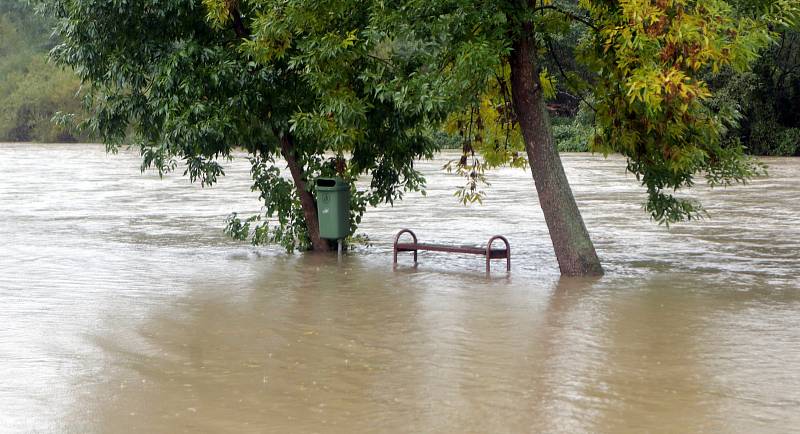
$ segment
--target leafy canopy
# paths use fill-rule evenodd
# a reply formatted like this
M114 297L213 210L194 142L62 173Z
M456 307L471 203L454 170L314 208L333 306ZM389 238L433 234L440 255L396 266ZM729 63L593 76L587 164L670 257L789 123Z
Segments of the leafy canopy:
M618 152L628 157L628 170L636 175L647 189L650 197L645 207L658 222L671 222L698 217L702 209L698 203L671 195L670 190L693 185L696 174L703 173L710 185L740 183L759 172L759 166L743 156L741 145L722 141L723 133L737 121L732 113L716 112L706 103L712 94L703 77L708 70L716 74L723 66L745 71L756 58L758 51L769 42L770 33L765 23L752 18L735 17L730 6L721 0L690 1L686 0L636 0L611 3L591 0L582 0L581 4L588 12L598 30L582 45L582 57L598 74L594 84L598 130L591 145L592 149L605 153Z
M566 86L593 113L595 130L589 148L605 154L620 153L628 159L627 169L647 188L648 199L644 207L653 219L664 224L703 216L701 204L674 194L677 189L694 185L696 176L704 176L710 185L724 185L743 181L762 172L762 166L744 156L742 145L724 138L725 132L739 120L737 112L718 109L710 100L712 93L705 78L724 68L743 71L750 67L760 51L772 41L774 27L796 19L799 4L790 0L762 0L747 2L747 15L720 0L581 0L498 1L410 0L395 4L382 12L386 29L430 48L428 69L446 73L449 80L463 84L460 97L467 109L454 115L446 127L463 138L464 159L451 165L468 177L467 202L481 199L474 185L483 177L480 169L509 160L519 165L517 152L522 146L508 91L508 53L514 41L526 32L534 34L537 66L545 95L553 84ZM561 65L574 59L559 59L553 47L573 34L577 25L585 29L574 51L582 73L566 70ZM487 156L483 163L469 160L475 150ZM468 72L459 67L467 62L474 65Z
M711 92L703 77L722 68L746 69L771 38L770 24L790 22L798 6L790 0L757 0L747 3L748 14L737 14L725 1L673 0L487 1L441 0L370 1L318 0L53 0L41 6L58 20L57 33L65 41L52 52L61 64L72 66L88 87L85 101L95 115L85 124L112 148L130 142L140 148L144 166L171 171L182 161L190 178L208 186L224 173L224 162L235 149L244 149L250 156L255 189L261 192L266 218L278 220L272 228L261 217L231 221L231 233L257 242L278 241L288 248L309 247L297 192L280 171L281 139L289 137L305 179L337 172L352 182L364 174L372 175L368 191L354 195L355 223L367 205L394 201L404 190L423 188L423 179L413 167L413 159L431 155L435 148L427 128L446 120L445 128L462 138L465 157L455 167L472 180L481 180L480 168L502 163L525 164L518 153L522 146L508 90L508 57L514 41L527 31L535 36L537 66L546 89L565 84L595 112L594 151L622 153L650 195L645 208L660 223L698 217L703 211L697 203L674 196L673 191L693 184L700 173L713 185L745 181L759 170L737 144L721 140L736 115L708 105ZM552 48L567 35L574 35L576 26L587 28L575 52L586 74L565 73ZM463 201L477 200L481 197L469 183L461 193ZM475 153L485 156L483 164L474 159Z
M306 224L297 191L280 169L281 140L291 137L291 152L296 158L307 181L319 175L340 174L352 183L360 176L370 174L370 188L354 195L352 222L357 225L366 206L397 200L404 190L422 189L424 180L413 166L414 159L431 156L435 148L423 126L443 116L431 94L411 95L393 79L397 66L388 61L385 52L403 49L394 41L376 38L369 24L376 2L277 0L142 0L134 2L111 0L57 0L43 3L42 8L58 19L57 32L64 42L53 51L53 57L62 64L72 66L88 87L85 100L94 115L84 126L97 134L112 150L128 142L140 148L144 168L153 167L164 174L182 163L190 179L211 186L224 172L224 163L239 148L249 153L254 185L264 203L264 218L257 216L241 221L235 215L227 229L238 238L250 237L254 243L279 242L288 249L310 247ZM313 191L313 182L306 182L304 187Z

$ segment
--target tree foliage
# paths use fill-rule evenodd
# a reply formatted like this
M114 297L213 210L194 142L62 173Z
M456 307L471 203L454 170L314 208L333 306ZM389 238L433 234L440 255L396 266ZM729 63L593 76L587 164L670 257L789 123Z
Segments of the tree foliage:
M644 208L657 222L668 223L703 216L700 204L674 194L675 190L693 185L699 175L713 186L743 182L763 171L755 161L746 157L739 142L725 139L727 131L738 124L737 112L717 109L707 78L723 70L746 72L775 37L772 27L793 21L799 5L785 0L748 3L748 15L721 0L602 0L515 2L470 2L470 6L456 0L408 1L395 9L401 23L396 32L415 35L419 44L431 44L441 53L432 69L451 71L452 79L474 82L465 114L455 115L465 143L465 155L470 155L476 142L481 152L496 156L498 149L510 149L509 156L519 149L514 116L508 113L507 67L510 45L518 33L534 32L541 84L545 87L563 84L594 113L594 129L589 149L606 154L619 152L628 159L627 169L639 179L649 194ZM574 37L575 25L584 27L573 54L579 65L566 69L558 57L557 42ZM458 63L481 58L482 65L469 78L459 75ZM478 166L467 158L461 163ZM556 78L549 67L560 72ZM555 92L547 92L552 100Z
M699 216L703 209L697 203L671 195L672 190L693 185L696 174L704 175L710 186L742 182L761 171L753 160L742 157L743 149L737 142L723 140L726 131L738 121L735 112L715 111L709 101L712 94L706 76L726 68L740 72L748 70L772 36L768 26L776 20L768 9L761 16L751 17L737 14L730 5L722 1L660 0L656 2L642 1L620 2L617 7L610 7L600 2L584 2L600 31L595 34L591 45L584 48L583 55L599 74L599 80L595 83L596 95L603 95L596 107L599 129L591 147L602 152L619 152L628 157L628 170L636 174L648 191L650 197L645 207L657 221L670 222Z
M53 0L41 5L57 22L56 32L64 42L53 50L55 60L74 69L88 88L85 100L93 115L84 125L112 148L131 142L141 150L144 166L170 172L182 161L188 176L206 186L216 182L235 148L249 153L254 184L264 202L264 218L230 219L229 233L256 242L279 242L289 249L314 245L313 177L337 173L351 182L370 174L370 189L354 195L355 223L367 205L395 201L404 191L422 188L423 181L412 162L435 151L430 130L442 121L447 134L458 137L465 156L450 166L469 179L457 194L464 203L482 200L479 188L483 168L506 163L525 165L519 151L543 150L552 144L551 124L543 122L545 97L557 109L561 98L576 100L593 113L592 151L621 154L649 194L645 208L656 221L668 223L702 216L701 205L673 194L702 176L712 185L742 182L760 171L736 141L725 140L725 133L736 124L736 112L714 103L708 77L726 69L744 74L775 35L770 26L791 24L798 7L792 0L743 0L733 6L721 0L551 0L521 1L409 0L390 2L375 0L139 0ZM541 153L541 169L558 166L544 185L566 178L550 152ZM519 82L519 61L532 65L536 72ZM567 226L581 220L576 207L573 214L556 212ZM293 181L281 171L280 158L287 160ZM563 197L574 201L567 186Z
M163 173L175 169L181 161L188 176L203 185L212 185L224 172L224 163L236 148L249 153L255 190L259 191L264 204L264 218L232 219L228 231L238 237L249 237L254 243L277 242L289 249L310 247L309 216L316 216L308 199L316 176L337 173L352 183L358 176L371 175L369 190L361 193L354 191L353 222L358 223L366 206L397 200L404 191L423 188L423 179L413 166L414 159L431 156L434 148L422 126L437 115L429 100L419 100L391 83L392 66L382 57L381 41L370 37L368 24L373 2L303 1L141 0L133 3L110 0L58 0L42 4L43 9L57 20L56 32L64 41L52 53L59 63L73 67L88 88L86 102L95 115L83 126L99 136L112 149L129 142L141 150L144 167L154 167ZM299 171L292 184L283 176L281 158L292 159Z

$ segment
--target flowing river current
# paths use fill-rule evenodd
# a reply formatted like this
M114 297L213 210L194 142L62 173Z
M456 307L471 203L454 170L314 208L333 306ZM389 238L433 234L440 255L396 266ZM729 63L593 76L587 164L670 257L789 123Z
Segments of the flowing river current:
M800 159L766 159L771 176L728 189L695 188L687 194L702 201L711 215L708 220L664 227L651 223L641 209L644 193L619 158L570 153L563 156L567 174L608 275L597 280L561 279L528 170L504 169L491 172L485 205L465 208L452 195L463 179L440 170L451 154L418 163L428 180L427 196L409 193L401 203L367 211L360 229L373 240L342 258L286 253L274 247L255 247L228 239L221 231L229 212L258 213L258 195L250 191L249 164L241 157L226 165L227 176L212 188L203 189L177 174L160 179L154 172L141 173L136 151L107 155L101 145L0 145L0 433L35 432L101 433L116 432L348 433L365 432L486 433L558 432L569 433L790 433L800 428ZM414 230L422 242L482 244L495 233L507 236L512 246L512 273L506 274L501 260L487 279L482 257L423 252L415 269L410 253L401 253L397 270L392 267L392 236L404 226Z

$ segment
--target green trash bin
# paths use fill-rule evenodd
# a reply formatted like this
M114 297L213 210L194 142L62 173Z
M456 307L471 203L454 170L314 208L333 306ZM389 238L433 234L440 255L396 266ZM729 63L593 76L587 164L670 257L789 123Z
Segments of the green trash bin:
M337 240L346 238L349 233L350 227L349 217L350 187L344 180L338 177L332 178L318 178L316 181L318 216L320 232L320 236L325 239L333 239Z

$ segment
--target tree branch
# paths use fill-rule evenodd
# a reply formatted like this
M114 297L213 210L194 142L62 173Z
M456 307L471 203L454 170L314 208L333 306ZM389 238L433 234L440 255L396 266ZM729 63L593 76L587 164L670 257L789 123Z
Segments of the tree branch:
M564 10L556 6L552 5L543 5L533 9L533 13L538 11L549 10L553 10L558 12L589 27L595 31L601 30L585 17L575 14L569 11Z
M556 64L558 68L560 73L566 80L568 85L575 93L579 100L588 106L593 112L597 112L596 108L585 98L581 94L581 93L577 87L573 86L570 79L566 74L561 64L556 55L552 45L549 37L545 37L545 41L548 47L548 51Z
M232 19L233 28L236 34L240 39L244 39L249 38L250 34L249 29L245 25L242 18L241 14L238 8L235 4L232 4L229 11Z

